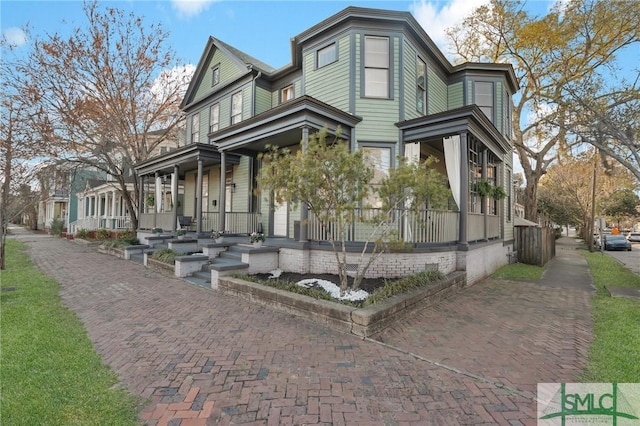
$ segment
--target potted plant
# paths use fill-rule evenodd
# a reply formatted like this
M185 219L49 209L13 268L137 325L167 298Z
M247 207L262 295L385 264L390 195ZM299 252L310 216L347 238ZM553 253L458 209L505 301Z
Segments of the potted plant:
M213 230L212 233L211 237L216 243L220 243L223 242L223 233L220 231Z
M179 240L185 239L184 238L185 234L186 236L187 231L182 229L176 231L176 234Z
M265 237L263 233L259 233L254 231L250 235L250 241L253 245L255 247L261 247L265 240Z
M152 194L150 194L146 196L145 200L145 204L149 207L153 207L155 204L155 196Z

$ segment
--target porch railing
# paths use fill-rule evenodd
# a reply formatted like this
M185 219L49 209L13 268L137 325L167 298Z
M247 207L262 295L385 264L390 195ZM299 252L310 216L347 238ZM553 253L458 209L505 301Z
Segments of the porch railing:
M454 211L426 210L416 213L399 210L393 213L385 226L388 231L392 231L405 241L411 243L446 243L458 241L458 229L459 213ZM381 209L357 209L354 213L354 223L345 230L345 241L362 241L374 239L381 235L381 230L375 227L375 222L366 222L381 213ZM329 231L321 225L313 211L309 211L308 236L310 240L327 240ZM338 235L333 237L337 239Z
M260 226L261 218L260 213L246 212L225 212L225 227L224 231L232 233L249 233L258 230ZM154 213L148 213L141 214L139 220L139 225L141 229L161 228L165 230L169 230L173 229L173 213L155 213L155 227L154 224ZM210 232L219 228L219 212L203 212L201 232Z
M92 231L100 229L110 229L108 230L125 229L130 228L131 224L129 216L103 217L96 217L92 216L79 219L69 224L68 233L75 234L80 228L88 231Z
M469 213L467 221L467 237L468 241L479 241L479 240L496 238L500 236L500 217L495 215L487 215L486 238L485 235L485 215L482 213Z

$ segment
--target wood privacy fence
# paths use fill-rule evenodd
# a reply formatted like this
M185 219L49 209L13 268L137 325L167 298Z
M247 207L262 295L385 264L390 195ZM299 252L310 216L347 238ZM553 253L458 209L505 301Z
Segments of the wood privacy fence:
M552 228L529 226L515 226L515 248L517 251L517 256L518 262L531 265L544 266L549 260L555 256L555 232Z

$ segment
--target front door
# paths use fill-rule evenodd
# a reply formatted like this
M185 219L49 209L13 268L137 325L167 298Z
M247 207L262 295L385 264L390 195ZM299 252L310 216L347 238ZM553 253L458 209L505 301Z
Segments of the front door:
M276 205L273 216L273 224L274 222L273 230L274 236L287 236L287 221L288 215L287 202L283 202L283 203Z

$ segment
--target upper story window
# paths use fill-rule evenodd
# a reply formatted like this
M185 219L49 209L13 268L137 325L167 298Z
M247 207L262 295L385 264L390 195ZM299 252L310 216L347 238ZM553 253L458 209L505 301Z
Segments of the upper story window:
M493 82L480 82L476 81L474 84L474 95L475 103L484 113L488 117L491 122L494 122L494 107Z
M194 143L198 143L199 141L199 113L196 113L196 114L192 116L191 123L191 142Z
M242 120L242 105L243 101L242 96L242 92L238 92L232 96L231 115L231 125L238 123Z
M504 131L503 134L510 140L512 136L511 100L509 94L505 91L504 95L503 104L503 127Z
M337 61L337 53L336 42L322 48L317 51L317 59L316 57L317 68L320 68Z
M364 94L366 97L389 98L389 81L390 77L389 48L389 38L385 37L369 36L365 36L365 57L364 61L365 71L365 86Z
M294 90L293 85L291 85L281 89L281 102L285 102L293 99L294 97Z
M426 113L426 63L419 58L417 58L416 65L416 109L419 113L424 114Z
M219 130L219 104L216 103L210 107L210 132L214 132Z
M212 81L211 83L212 87L216 85L220 82L220 70L219 66L215 66L212 70Z

